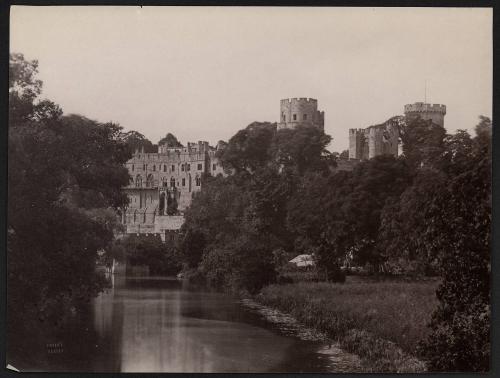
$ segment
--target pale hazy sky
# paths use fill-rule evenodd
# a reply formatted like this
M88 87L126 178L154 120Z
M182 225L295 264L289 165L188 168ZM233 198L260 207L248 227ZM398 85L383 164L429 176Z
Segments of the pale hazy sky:
M182 142L206 140L214 144L220 139L226 140L253 121L278 121L280 99L292 97L312 97L318 99L319 109L325 111L325 131L334 137L330 149L337 152L348 148L348 129L368 126L402 113L404 104L424 100L424 88L427 81L427 102L447 104L445 127L450 131L474 127L480 114L492 116L492 9L414 8L353 8L157 7L32 7L16 6L11 8L11 51L24 53L27 59L39 59L39 77L44 83L43 96L61 105L65 113L77 113L102 122L117 121L127 130L138 130L155 143L168 132L175 134Z

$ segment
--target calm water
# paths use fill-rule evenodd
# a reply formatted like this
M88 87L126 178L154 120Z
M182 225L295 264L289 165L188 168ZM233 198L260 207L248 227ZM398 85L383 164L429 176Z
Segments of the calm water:
M44 322L34 331L26 347L10 352L8 362L22 371L164 372L346 372L358 370L358 362L356 357L343 352L323 337L300 326L282 314L249 302L221 294L192 290L183 283L175 280L147 278L141 279L127 279L115 276L113 287L94 300L86 313L77 315L64 329L53 329Z

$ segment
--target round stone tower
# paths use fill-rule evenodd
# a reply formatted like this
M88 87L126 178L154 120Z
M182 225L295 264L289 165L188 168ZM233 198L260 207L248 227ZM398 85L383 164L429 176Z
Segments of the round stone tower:
M439 104L430 104L421 102L417 102L413 104L408 104L404 106L404 112L407 119L409 122L419 116L424 120L431 120L433 123L444 127L444 117L446 113L446 106Z
M317 99L307 98L292 98L290 99L284 99L280 101L280 120L278 124L278 129L287 128L294 128L300 125L312 126L317 127L323 130L324 128L324 111L318 111Z

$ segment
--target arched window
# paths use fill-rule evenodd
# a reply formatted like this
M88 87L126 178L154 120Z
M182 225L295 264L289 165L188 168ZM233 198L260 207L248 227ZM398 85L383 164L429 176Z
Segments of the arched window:
M170 180L170 185L171 187L175 187L175 178L172 177Z
M165 192L162 192L160 196L159 207L159 215L164 215L165 205Z
M151 187L153 186L153 175L151 174L147 176L146 187L150 188Z
M137 175L136 178L135 184L136 182L136 187L142 187L142 177L139 175Z

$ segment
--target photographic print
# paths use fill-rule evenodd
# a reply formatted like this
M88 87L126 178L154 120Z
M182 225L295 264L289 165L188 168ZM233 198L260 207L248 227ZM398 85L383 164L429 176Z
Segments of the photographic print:
M490 288L493 40L491 8L424 8L286 7L11 6L10 16L7 261L7 369L24 372L383 373L486 372L490 370Z

